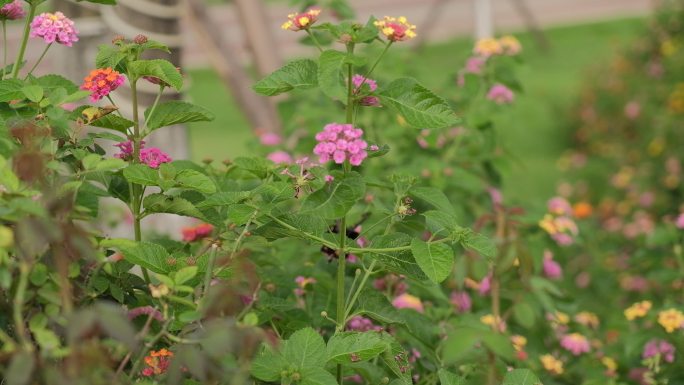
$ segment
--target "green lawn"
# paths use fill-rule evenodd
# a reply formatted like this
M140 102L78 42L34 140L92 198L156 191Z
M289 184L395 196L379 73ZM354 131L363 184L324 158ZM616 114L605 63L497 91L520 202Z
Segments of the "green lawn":
M565 118L570 114L569 109L581 86L586 72L592 65L610 60L613 54L642 31L644 19L627 19L552 29L545 32L553 48L548 52L539 52L528 33L517 34L525 48L521 80L526 92L519 96L516 104L500 116L497 126L504 145L517 160L506 172L506 193L512 198L547 197L554 193L556 180L555 161L567 144L567 133L563 131ZM210 70L191 70L192 84L190 96L194 101L207 107L216 113L218 119L211 123L192 124L191 129L191 146L193 158L197 160L207 157L223 159L246 154L251 134L247 123L216 75ZM453 75L469 54L472 43L469 39L459 39L451 42L427 47L418 54L407 50L396 50L381 64L376 73L413 76L442 95L448 96L453 93Z

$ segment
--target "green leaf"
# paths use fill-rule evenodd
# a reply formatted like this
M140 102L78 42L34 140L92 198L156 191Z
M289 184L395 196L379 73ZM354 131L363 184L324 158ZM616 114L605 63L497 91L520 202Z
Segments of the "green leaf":
M36 363L33 353L21 349L18 353L12 356L6 371L3 375L4 380L9 385L28 385L33 375Z
M284 345L282 352L283 357L290 363L300 370L305 368L322 367L326 364L326 347L323 338L313 328L310 327L301 329L292 334L288 341Z
M296 89L309 89L318 86L317 74L318 70L318 66L315 61L308 59L294 61L277 70L258 82L253 87L254 91L262 95L273 96Z
M288 364L280 354L272 351L270 347L265 346L263 350L258 354L252 362L250 373L257 379L268 382L274 382L280 379L282 371L287 370Z
M28 99L33 102L38 102L42 100L44 95L44 91L42 87L35 85L29 85L31 86L26 86L21 89L22 92L24 96Z
M515 352L509 337L489 330L487 331L481 331L481 339L485 346L498 356L506 360L511 360L514 358Z
M147 186L154 186L158 185L159 181L159 175L157 170L153 169L146 165L140 164L132 164L123 170L123 174L125 179L130 182Z
M249 206L242 204L234 204L229 207L228 212L228 219L233 223L238 226L245 225L254 214L256 210Z
M250 193L245 191L222 191L211 195L205 200L196 205L199 208L203 208L221 206L228 206L245 200L249 198Z
M441 385L465 385L465 378L452 373L444 369L439 369L438 374Z
M497 250L496 243L495 245L494 241L483 235L478 233L473 232L472 230L467 229L461 237L461 245L466 248L473 250L479 253L487 258L491 260L496 256Z
M143 201L143 205L146 214L151 213L166 213L197 218L200 219L205 219L203 214L189 201L180 197L167 196L167 195L157 193L146 196Z
M513 315L516 320L520 325L529 329L533 327L535 323L535 312L533 308L528 302L524 301L518 303L514 305L513 310Z
M380 354L388 348L387 343L381 338L381 334L376 332L372 332L359 333L351 332L335 334L329 341L326 349L328 360L339 364L347 364L355 362L368 360L373 358Z
M198 266L188 266L179 270L175 273L174 280L175 285L182 285L192 279L197 275L198 271Z
M140 60L129 63L128 68L131 77L130 81L136 81L144 76L155 77L168 84L175 89L179 91L182 89L183 83L183 79L176 66L166 60L156 59L154 60Z
M70 80L62 76L54 74L48 74L40 77L36 79L36 83L44 89L48 93L60 88L62 88L66 90L68 94L76 93L79 89L77 85Z
M271 162L261 157L238 157L234 159L233 164L239 168L247 171L262 179L267 177L269 169L273 166Z
M357 314L365 315L379 322L386 324L406 324L401 314L389 301L384 295L377 291L373 290L366 290L358 297L358 306L355 312Z
M111 171L118 170L127 166L127 162L121 159L115 158L111 158L102 160L96 165L95 170L98 171Z
M120 72L125 72L125 68L121 63L127 58L127 54L119 49L119 47L108 44L99 45L98 48L95 60L95 64L96 68L111 68L116 70Z
M180 187L194 190L208 194L212 194L216 192L216 186L212 180L207 176L197 171L187 169L183 169L178 172L175 178L176 183Z
M454 262L454 254L452 249L449 245L442 243L428 243L414 237L411 243L411 251L417 263L430 280L436 283L440 283L448 277L452 270Z
M192 122L211 121L216 117L208 110L202 107L189 103L181 101L169 101L158 105L154 111L153 115L150 117L151 108L144 111L148 129L153 130L163 127L172 125Z
M432 233L436 235L449 236L456 232L461 231L462 227L458 225L456 218L452 215L446 212L442 211L430 210L422 214L426 219L426 223L427 227Z
M542 385L542 383L539 379L531 370L527 369L514 369L506 374L503 381L503 385Z
M453 205L442 191L436 188L432 187L414 187L408 192L416 198L426 202L441 211L445 213L452 214L454 211Z
M301 375L301 381L298 383L301 385L338 385L336 378L330 373L323 368L315 367L309 367L302 370Z
M329 185L327 184L307 197L302 206L303 212L312 212L326 219L335 219L344 216L354 205L359 200L364 196L365 190L365 184L362 177L355 172L344 178L341 174L335 175L335 180Z
M134 122L130 120L124 118L114 113L110 113L87 124L91 126L110 129L126 134L127 133L127 129L134 126Z
M0 102L7 102L15 100L19 100L24 98L24 93L22 92L23 82L17 79L8 79L0 81Z
M461 327L451 332L443 343L442 356L445 364L451 364L463 359L466 355L479 340L479 335L482 331L478 329L466 328Z
M325 94L333 99L344 101L347 96L347 91L344 84L345 78L343 68L348 54L334 50L325 50L320 56L318 70L318 83Z
M396 110L406 121L410 125L416 128L443 128L452 126L459 123L460 119L456 115L447 102L419 84L416 80L408 78L402 78L394 81L378 94L384 104L389 106Z
M163 247L155 243L147 242L137 242L126 239L108 239L101 242L101 247L118 249L127 261L145 268L156 273L163 274L168 274L171 270L168 261L169 255Z
M418 280L424 280L428 278L414 259L409 247L413 238L403 233L396 232L390 234L377 237L373 239L369 247L371 249L386 249L402 247L407 247L407 250L395 251L382 251L374 250L368 253L373 258L380 260L385 268L397 273L406 275Z

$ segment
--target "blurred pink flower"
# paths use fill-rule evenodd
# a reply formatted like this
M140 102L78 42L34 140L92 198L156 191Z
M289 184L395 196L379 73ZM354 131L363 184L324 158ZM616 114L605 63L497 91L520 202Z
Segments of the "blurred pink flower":
M560 197L554 197L549 200L547 204L548 211L553 214L557 215L561 215L572 216L573 212L572 207L568 201L564 198Z
M559 263L553 260L553 253L549 250L545 250L543 258L543 270L546 277L550 279L555 280L562 278L563 273L562 268Z
M481 280L478 287L479 294L484 296L485 295L489 294L489 293L491 289L491 281L492 277L491 273L490 273Z
M279 134L270 132L267 132L262 134L259 138L262 145L269 146L275 146L279 145L282 141L282 137Z
M0 21L9 20L17 20L23 18L26 14L22 6L22 2L19 0L13 0L13 1L5 5L0 8Z
M642 359L647 359L655 356L660 354L663 360L670 363L674 362L676 349L673 345L664 340L652 339L645 346L642 355Z
M423 305L420 299L407 293L405 293L396 297L392 302L392 304L395 308L400 309L406 308L415 310L418 312L423 313L424 309Z
M472 301L469 294L465 291L453 291L450 296L450 301L453 306L458 313L462 313L469 312L472 306Z
M678 229L684 229L684 213L680 213L675 222L675 224Z
M360 316L356 316L351 318L347 324L347 328L348 330L364 332L369 331L379 331L384 330L382 326L375 325L371 319L364 317Z
M464 73L481 74L484 67L486 63L486 58L477 56L474 56L467 59L464 69Z
M583 353L588 353L590 350L590 345L588 339L582 335L578 333L573 333L562 336L560 343L562 347L569 351L574 355L577 356Z
M496 84L487 92L487 98L497 104L509 104L513 102L515 98L514 92L503 84Z
M267 155L267 159L277 164L291 164L293 161L291 155L284 151L276 151Z
M638 102L634 101L630 101L625 105L624 109L624 113L627 118L632 120L636 119L640 116L641 112L641 106Z

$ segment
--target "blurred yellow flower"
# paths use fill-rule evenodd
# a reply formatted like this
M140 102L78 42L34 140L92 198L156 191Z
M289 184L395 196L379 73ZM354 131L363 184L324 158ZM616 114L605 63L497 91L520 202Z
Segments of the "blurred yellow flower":
M562 362L551 355L547 354L540 356L540 360L544 368L551 373L558 375L563 373L564 371Z
M671 333L678 329L684 327L684 313L674 308L670 308L670 309L662 311L658 315L658 323L665 329L667 333Z
M634 303L634 304L628 308L624 310L624 314L627 319L631 321L637 318L645 317L652 306L652 303L649 301L643 301L641 302Z

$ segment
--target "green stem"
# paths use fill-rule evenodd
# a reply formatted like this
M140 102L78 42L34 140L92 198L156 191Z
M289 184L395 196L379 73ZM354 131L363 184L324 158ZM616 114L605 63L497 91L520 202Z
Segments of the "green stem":
M374 272L373 270L378 260L373 260L370 266L365 272L361 282L354 293L351 299L348 303L345 310L345 320L348 318L353 306L357 300L366 283L369 278Z
M148 127L149 120L153 115L158 105L164 91L165 87L164 85L160 85L159 91L153 104L148 115L145 120L145 129L149 128Z
M12 74L12 78L15 79L18 77L18 73L24 58L27 46L30 30L30 25L35 16L37 5L31 2L29 9L29 13L26 19L21 43L20 48L13 67Z
M137 85L136 81L131 81L130 84L132 95L133 121L134 122L133 145L133 149L134 149L132 162L135 164L140 162L141 138L140 133L139 110L138 102ZM134 183L132 186L132 204L133 208L135 241L139 243L142 239L141 226L141 211L143 190L142 190L140 185ZM144 280L148 285L151 281L147 269L141 266ZM128 79L132 79L130 75Z
M406 245L408 246L403 246L387 248L359 248L351 247L346 249L347 252L355 254L358 253L386 253L406 251L411 249L411 245ZM431 244L437 244L449 242L453 240L450 238L445 238L430 242L427 243Z
M38 66L41 62L45 56L52 45L52 43L51 43L49 44L48 44L37 61L26 76L26 78L28 78Z
M30 265L26 262L22 261L19 266L20 274L19 280L13 303L13 316L16 333L22 345L22 347L28 351L32 351L32 345L27 337L25 322L22 315L26 291L28 284L28 279L30 271Z
M378 58L376 60L369 71L364 76L364 78L362 82L358 87L360 89L366 81L371 75L383 58L393 43L392 41L388 41L385 47Z
M207 268L204 279L203 293L202 297L205 297L207 295L213 276L213 271L216 259L218 249L218 245L216 243L212 243L211 249L208 262Z
M117 107L116 113L117 112L122 118L124 117L122 113L118 108L117 104L115 102L111 96L112 95L106 95L107 98L114 107Z
M3 40L3 62L2 75L0 78L0 80L4 79L4 78L6 74L7 62L7 34L6 21L2 19Z
M322 52L324 51L322 47L317 39L313 33L307 28L306 30L305 28L306 33L311 37L312 41L321 53Z

